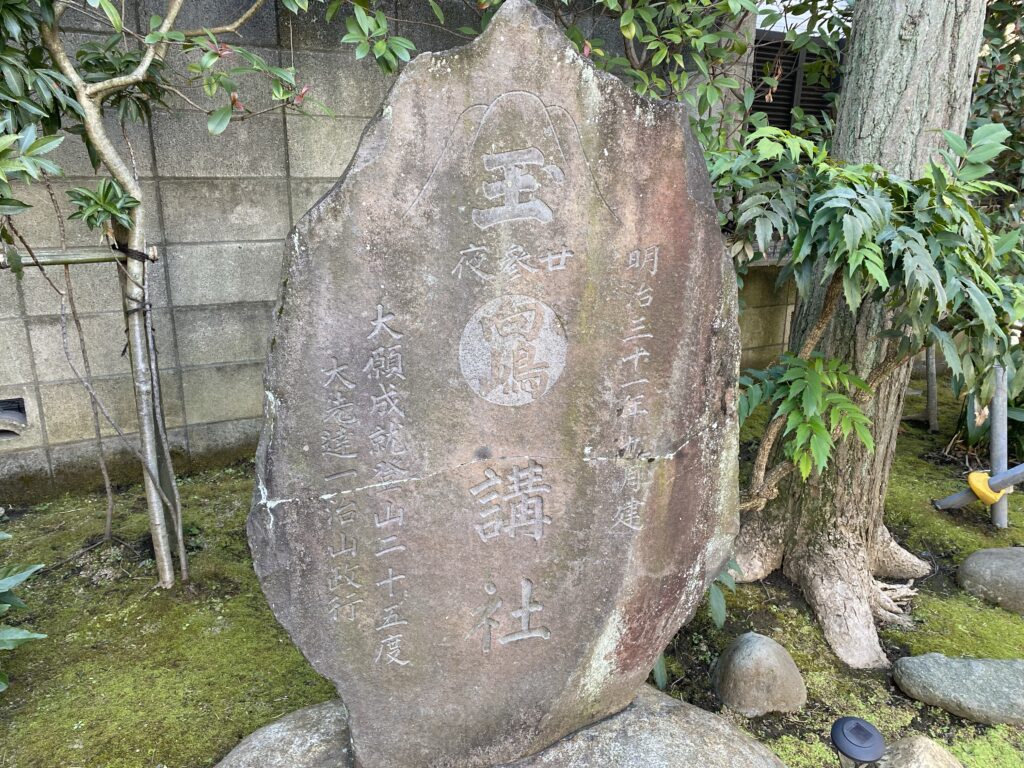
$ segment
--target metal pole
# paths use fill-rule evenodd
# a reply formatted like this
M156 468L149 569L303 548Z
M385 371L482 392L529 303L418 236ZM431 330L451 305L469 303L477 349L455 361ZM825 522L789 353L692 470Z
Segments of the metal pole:
M45 267L125 261L127 257L124 253L103 247L85 247L72 251L57 251L41 250L35 251L35 261L23 260L22 267L28 269L37 266ZM5 254L0 250L0 270L12 268Z
M1003 366L995 366L995 391L990 409L990 451L991 475L997 475L1006 471L1008 458L1007 433L1007 375ZM1004 496L991 506L992 524L998 528L1008 528L1008 499Z
M999 491L1024 482L1024 464L1020 464L990 478L989 487L994 491ZM959 508L978 500L972 490L968 489L941 499L933 500L933 506L937 509L942 510Z
M926 350L927 390L927 419L929 432L936 433L940 430L938 418L938 407L936 351L934 345L930 345Z

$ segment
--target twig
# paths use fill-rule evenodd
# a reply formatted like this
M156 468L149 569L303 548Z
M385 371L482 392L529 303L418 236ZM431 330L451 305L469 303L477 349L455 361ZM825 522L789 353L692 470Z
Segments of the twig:
M205 29L183 31L182 34L188 37L195 37L204 35L209 32L215 35L220 34L224 34L237 33L237 30L253 17L260 9L265 4L266 0L256 0L244 13L229 24Z
M176 87L165 82L163 86L165 89L175 94L185 101L191 106L200 111L208 114L211 110L195 102L182 91Z
M94 400L90 396L90 406L101 474L103 478L107 504L104 533L104 541L110 541L112 534L112 526L114 507L114 497L103 445L98 409ZM64 315L64 301L67 300L76 329L85 377L88 381L92 382L92 373L82 324L75 301L69 265L63 266L66 294L61 296L61 314ZM66 231L64 217L48 178L45 183L58 222L60 237L60 246L62 251L66 251ZM65 345L65 352L69 365L72 363L67 346Z
M170 484L173 505L168 507L177 538L180 575L183 583L189 583L189 568L184 536L180 494L174 478L174 471L163 411L157 351L154 328L152 307L150 303L148 269L143 281L144 315L149 361L153 386L154 418L158 440L168 472L173 480Z
M10 216L4 216L4 224L9 231L13 234L22 245L26 252L45 280L58 295L63 295L63 293L50 278L36 257L34 251L14 225Z
M61 560L54 564L41 569L38 573L43 574L52 572L66 564L74 561L90 551L99 547L107 543L106 539L102 539L80 549L73 554Z
M136 457L141 462L145 472L156 486L156 492L164 503L170 509L170 502L160 487L158 480L147 462L141 453L132 443L124 432L112 417L95 390L89 382L84 379L75 366L69 362L69 366L75 377L86 389L104 417L124 444ZM61 320L62 342L65 348L66 357L70 360L70 355L68 351L68 341L66 313L62 311Z

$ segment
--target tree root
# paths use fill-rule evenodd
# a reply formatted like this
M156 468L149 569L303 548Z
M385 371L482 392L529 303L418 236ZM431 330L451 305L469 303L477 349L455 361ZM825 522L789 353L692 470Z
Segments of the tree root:
M917 557L899 545L885 526L881 524L877 530L872 561L872 573L875 577L899 580L922 578L930 574L932 570L931 565Z
M828 643L839 658L850 667L860 669L887 668L890 662L881 647L875 623L876 595L881 595L870 576L852 564L838 567L834 562L831 566L815 563L803 563L797 568L800 578L795 579L801 586L804 595L814 612ZM787 576L794 577L793 568L789 567Z
M763 519L763 514L759 513L743 524L734 544L734 558L741 571L735 580L745 583L762 580L782 566L784 547L782 528L769 525Z
M907 612L911 599L917 594L917 590L913 588L913 580L906 584L889 584L875 579L872 606L875 620L880 623L907 629L914 627L913 621Z

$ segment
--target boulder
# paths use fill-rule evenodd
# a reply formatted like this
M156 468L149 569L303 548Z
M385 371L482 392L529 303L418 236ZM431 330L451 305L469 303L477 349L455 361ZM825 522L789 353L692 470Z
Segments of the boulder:
M305 215L291 236L265 380L265 412L248 533L256 571L273 612L311 664L337 686L350 713L351 745L362 768L473 767L512 762L624 708L634 699L660 651L695 610L725 559L738 526L736 385L739 359L735 272L722 242L704 157L683 105L647 101L580 55L558 27L527 0L507 0L478 39L463 48L420 55L403 70L340 182Z
M773 639L750 631L736 638L723 652L715 664L712 674L712 684L721 701L732 710L748 717L756 717L772 712L796 712L806 704L807 692L803 677L787 650Z
M1000 606L1017 614L1024 615L1024 547L1011 547L978 550L965 559L958 571L958 581L962 588L978 597Z
M921 735L915 735L902 738L887 747L885 755L878 763L878 768L963 768L962 764L951 754L945 749L934 741Z
M909 697L978 723L1024 725L1024 660L1006 660L963 658L950 658L938 653L930 653L925 655L899 658L893 666L893 678L900 689Z
M719 716L678 700L645 686L632 704L623 711L561 740L540 753L505 766L509 768L660 768L785 768L784 764L765 747ZM352 768L351 759L341 746L347 743L347 735L337 726L337 717L345 708L339 702L301 710L255 733L239 745L217 768ZM329 761L320 757L327 752L304 752L290 747L306 741L315 747L326 744L320 736L334 733L338 737Z
M350 765L347 712L340 700L333 700L291 713L249 735L215 768L343 768Z

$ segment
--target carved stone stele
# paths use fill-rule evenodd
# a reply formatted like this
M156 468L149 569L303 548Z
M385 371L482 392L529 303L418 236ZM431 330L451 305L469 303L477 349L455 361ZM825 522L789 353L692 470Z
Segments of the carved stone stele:
M736 529L737 429L734 396L738 364L735 277L721 240L703 158L681 106L644 100L580 56L555 25L526 0L508 0L480 38L461 49L420 55L402 73L342 179L302 220L291 237L283 294L266 374L266 414L249 535L259 579L276 616L315 668L335 683L349 711L353 754L362 768L472 767L511 762L628 705L663 647L694 610L723 560Z

